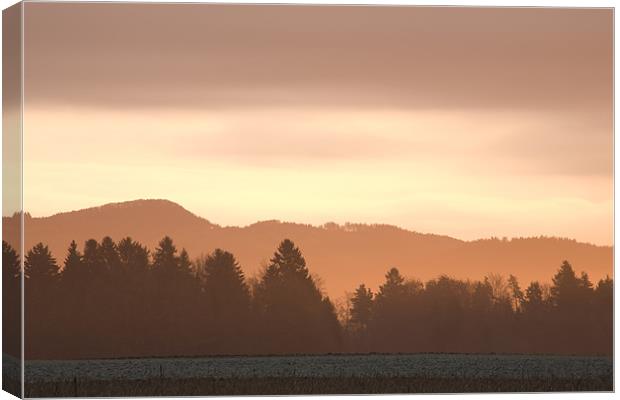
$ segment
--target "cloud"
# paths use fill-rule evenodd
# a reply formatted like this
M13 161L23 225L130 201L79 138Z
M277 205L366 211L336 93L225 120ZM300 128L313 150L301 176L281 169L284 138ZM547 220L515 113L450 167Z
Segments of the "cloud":
M30 104L79 105L117 109L158 107L175 108L255 108L291 106L433 109L491 108L496 109L602 109L611 113L612 87L612 9L372 7L163 4L126 4L26 3L25 48L26 99Z
M611 180L613 176L613 138L612 119L605 113L600 112L584 115L570 115L564 114L548 116L544 119L534 118L528 126L518 128L512 133L508 135L498 135L493 145L490 146L489 152L501 155L505 161L511 163L517 169L527 173L541 173L561 175L569 175L598 176Z
M373 110L289 107L214 111L210 110L113 111L98 109L28 109L26 115L26 146L30 157L40 160L63 159L86 163L91 162L145 165L171 161L178 165L192 165L215 162L231 165L302 169L328 164L365 163L370 165L389 164L398 169L400 164L461 175L469 173L476 176L499 175L574 175L611 177L612 171L612 136L611 121L602 113L559 113L511 111L441 111Z

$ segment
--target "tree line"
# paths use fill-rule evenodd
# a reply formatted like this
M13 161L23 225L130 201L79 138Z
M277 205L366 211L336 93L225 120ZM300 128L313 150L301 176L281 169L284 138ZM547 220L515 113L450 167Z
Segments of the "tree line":
M585 272L578 276L567 261L563 262L548 286L535 281L522 290L516 278L491 274L480 281L460 280L442 276L425 283L403 277L396 268L390 269L376 294L362 283L346 301L335 306L311 274L301 251L290 239L281 242L269 262L255 279L247 279L233 254L221 249L192 261L184 249L178 250L171 238L165 236L154 251L128 237L116 242L108 236L100 241L89 239L80 250L75 242L70 243L65 259L59 262L42 242L36 245L24 256L25 356L31 359L169 356L189 356L223 354L281 354L357 352L426 352L612 354L613 281L608 277L593 285ZM6 328L20 323L18 308L20 269L19 255L8 243L3 242L3 317ZM8 337L11 344L20 339Z

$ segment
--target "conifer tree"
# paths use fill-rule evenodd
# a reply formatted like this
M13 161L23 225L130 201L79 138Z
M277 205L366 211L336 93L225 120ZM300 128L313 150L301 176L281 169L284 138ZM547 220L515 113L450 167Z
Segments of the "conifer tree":
M102 261L105 266L105 270L112 273L116 276L121 272L121 263L119 254L117 246L113 239L106 235L102 240L98 250Z
M25 258L25 277L29 283L39 285L51 285L55 283L59 276L59 268L55 259L50 252L48 247L38 242L27 254Z
M350 321L353 327L362 331L366 330L370 321L373 303L373 292L362 283L356 290L351 300L350 317L351 315Z
M300 351L304 348L314 350L332 351L338 347L340 339L340 332L334 332L334 324L338 324L332 303L326 304L324 298L310 275L304 258L301 252L290 239L285 239L280 244L256 289L255 298L256 308L265 325L267 340L276 341L281 341L280 349L286 349L292 352ZM278 335L278 339L270 337L274 335Z
M206 258L204 265L204 289L209 308L212 314L231 314L246 313L248 309L250 300L248 287L245 281L244 275L234 256L230 253L222 250L218 248Z
M84 265L89 274L93 277L97 276L101 276L105 274L106 268L103 258L101 255L99 243L94 239L90 239L85 242L83 252L83 259Z
M67 251L67 255L64 261L64 266L61 277L63 281L72 287L84 283L82 281L85 277L86 270L84 265L83 258L77 247L76 241L72 241Z
M118 242L118 247L119 257L121 266L127 271L144 272L149 268L149 250L138 242L132 240L131 237L127 237Z
M8 282L14 279L19 278L20 272L20 261L16 251L9 243L3 240L2 243L2 265L3 271L2 276L3 282Z
M153 267L156 272L168 275L173 274L179 270L179 259L176 254L177 250L171 238L166 236L159 242L159 245L156 249L153 258Z

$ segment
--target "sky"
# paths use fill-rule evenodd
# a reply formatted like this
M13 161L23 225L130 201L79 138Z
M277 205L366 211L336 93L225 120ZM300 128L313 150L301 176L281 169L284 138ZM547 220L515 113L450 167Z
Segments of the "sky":
M326 222L386 223L417 231L448 235L467 240L487 237L560 236L603 245L613 244L612 10L602 9L376 7L372 6L261 6L255 5L26 3L24 37L24 207L35 217L138 198L163 198L175 201L196 214L222 225L245 225L271 219L320 225Z

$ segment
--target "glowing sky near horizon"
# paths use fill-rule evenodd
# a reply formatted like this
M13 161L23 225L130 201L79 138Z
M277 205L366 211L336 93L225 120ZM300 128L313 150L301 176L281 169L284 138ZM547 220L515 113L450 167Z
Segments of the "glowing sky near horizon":
M39 4L26 3L25 208L35 216L141 198L166 198L220 225L245 225L268 219L320 224L330 221L392 224L413 230L470 239L493 236L560 236L600 244L613 243L613 201L611 91L611 12L607 10L379 9L344 7L269 7Z

